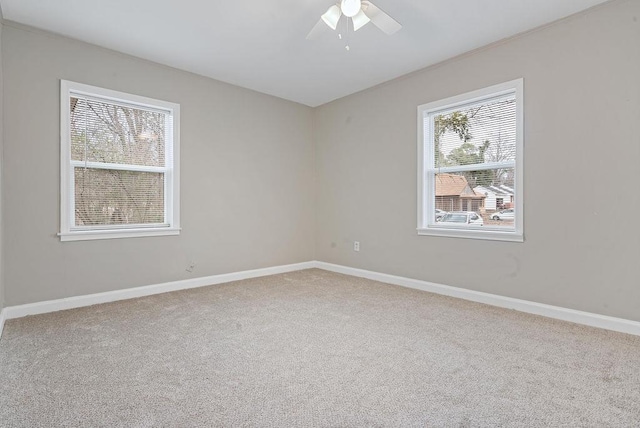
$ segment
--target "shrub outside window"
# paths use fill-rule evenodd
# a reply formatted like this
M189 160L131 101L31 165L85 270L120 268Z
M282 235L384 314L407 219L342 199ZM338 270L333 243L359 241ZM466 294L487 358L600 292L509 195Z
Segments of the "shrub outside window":
M418 234L429 235L514 241L523 241L523 80L520 79L419 106L418 113Z
M179 235L179 105L172 103L62 80L61 85L61 224L60 237L62 241L168 235Z

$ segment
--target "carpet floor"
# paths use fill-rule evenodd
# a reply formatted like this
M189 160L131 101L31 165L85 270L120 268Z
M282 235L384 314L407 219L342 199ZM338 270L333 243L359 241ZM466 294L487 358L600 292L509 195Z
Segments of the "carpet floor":
M640 427L640 337L591 328L315 269L300 271L7 321L0 345L0 427L181 427L188 426L253 427L476 427L495 426Z

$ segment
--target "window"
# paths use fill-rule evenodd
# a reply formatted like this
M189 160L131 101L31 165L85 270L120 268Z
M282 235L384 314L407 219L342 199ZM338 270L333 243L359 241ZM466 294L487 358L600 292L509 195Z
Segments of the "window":
M427 104L418 107L418 234L429 235L515 241L523 241L523 79L513 81ZM500 214L502 209L511 209L510 215Z
M62 80L61 85L61 229L59 235L62 241L150 236L179 234L179 105L171 103L113 91Z

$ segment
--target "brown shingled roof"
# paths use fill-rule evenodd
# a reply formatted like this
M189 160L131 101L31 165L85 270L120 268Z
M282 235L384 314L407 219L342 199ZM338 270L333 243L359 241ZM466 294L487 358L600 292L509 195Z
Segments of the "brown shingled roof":
M456 196L470 198L484 198L484 195L476 194L469 185L465 177L461 175L449 174L445 173L435 174L435 182L436 196Z

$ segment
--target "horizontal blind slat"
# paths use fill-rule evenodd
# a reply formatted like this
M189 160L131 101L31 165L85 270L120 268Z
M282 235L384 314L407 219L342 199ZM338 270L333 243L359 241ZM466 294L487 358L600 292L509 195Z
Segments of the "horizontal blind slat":
M112 104L79 98L71 98L70 130L71 146L71 159L76 160L109 163L135 164L149 166L164 166L168 164L165 151L165 139L168 131L167 126L171 126L171 121L166 119L166 113L155 113L144 110L119 106Z

